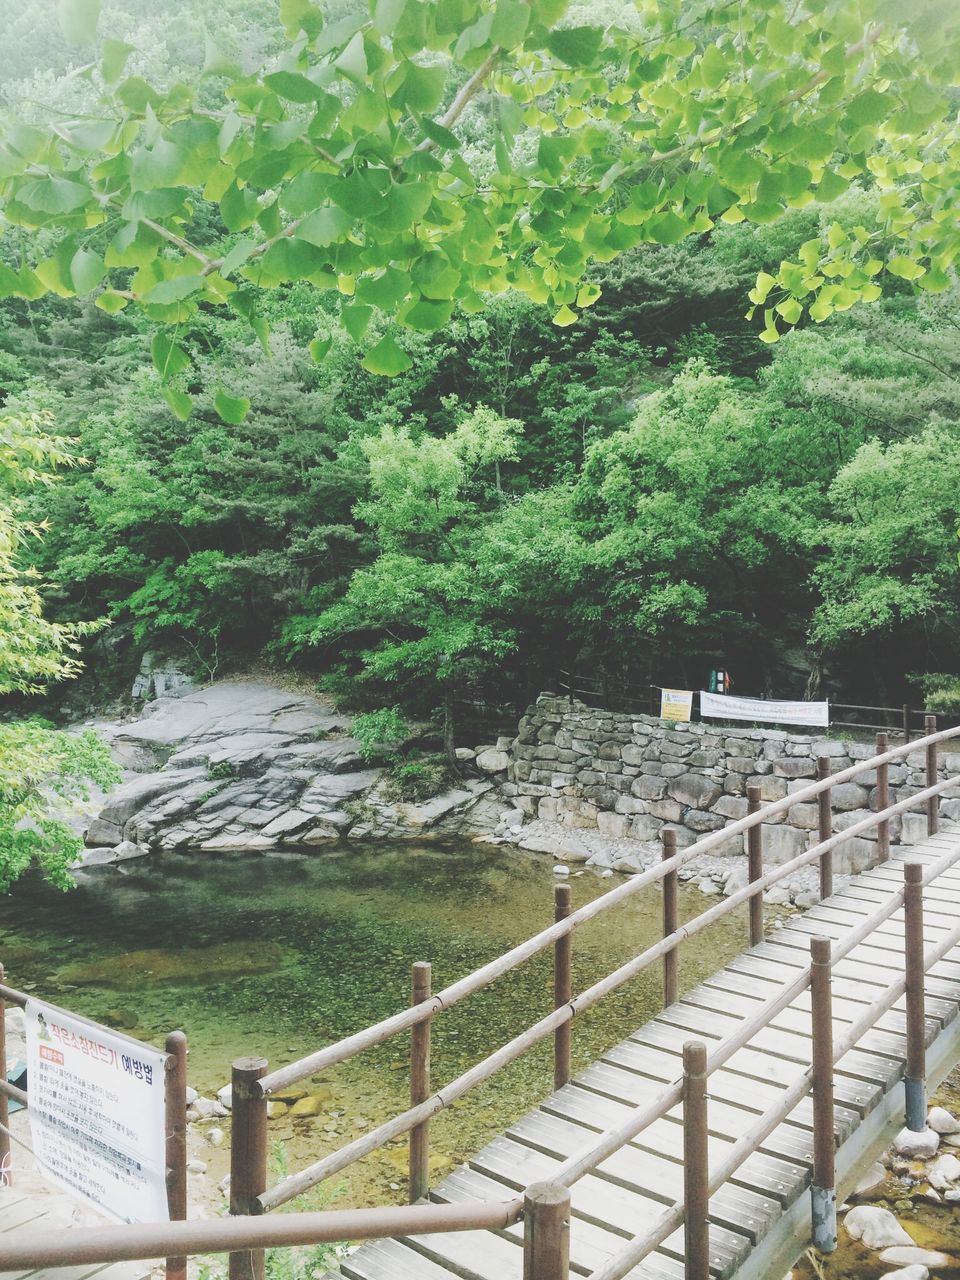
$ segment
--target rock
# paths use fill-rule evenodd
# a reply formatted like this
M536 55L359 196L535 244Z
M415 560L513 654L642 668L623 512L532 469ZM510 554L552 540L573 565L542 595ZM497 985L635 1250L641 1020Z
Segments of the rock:
M934 1107L929 1110L927 1121L927 1127L939 1135L952 1135L960 1133L960 1121L944 1108L940 1107Z
M195 1103L199 1096L198 1091L188 1085L185 1092L186 1102L186 1106L191 1106Z
M939 1135L931 1129L926 1129L920 1132L914 1132L905 1128L894 1138L893 1147L897 1153L912 1158L929 1159L937 1152L940 1140Z
M497 773L505 771L510 763L510 758L507 752L494 748L483 751L476 756L476 766L487 773Z
M559 877L566 877L570 875L570 870L568 866L564 864L556 864L553 868L553 874Z
M747 865L741 865L733 870L727 877L723 885L723 892L725 896L730 896L742 889L746 888L749 883L749 875Z
M868 1195L882 1185L886 1178L886 1170L881 1163L875 1161L860 1179L855 1188L854 1195L858 1197Z
M327 1113L330 1108L330 1099L329 1092L318 1092L299 1099L290 1106L289 1112L290 1118L316 1117Z
M914 1242L890 1211L876 1206L859 1206L850 1210L845 1216L843 1225L853 1240L861 1240L866 1247L879 1250L894 1246L906 1245L913 1248Z
M232 1085L226 1085L217 1091L216 1098L228 1111L232 1109Z
M939 1191L945 1190L960 1177L960 1159L951 1153L946 1153L939 1156L929 1166L927 1172L928 1181L933 1188Z
M923 1265L914 1264L907 1267L891 1272L886 1273L879 1280L929 1280L929 1271L927 1267Z
M950 1265L951 1261L950 1257L942 1252L921 1248L912 1244L908 1246L897 1246L884 1249L880 1254L880 1261L887 1263L898 1264L904 1266L920 1266L926 1268L938 1268Z
M193 1102L193 1108L201 1119L213 1117L216 1113L216 1102L212 1099L201 1096Z
M464 763L473 762L476 758L476 752L470 748L455 748L455 756L458 761Z
M202 1174L206 1172L207 1168L207 1163L193 1159L187 1161L186 1168L189 1173L198 1174Z
M721 790L719 785L699 773L685 773L670 780L667 788L668 794L685 806L698 810L707 810L720 796Z
M702 893L708 896L718 896L721 892L721 886L711 878L700 881L698 887Z
M225 1137L223 1129L216 1127L212 1127L207 1131L205 1136L207 1143L215 1147L219 1147L223 1145Z

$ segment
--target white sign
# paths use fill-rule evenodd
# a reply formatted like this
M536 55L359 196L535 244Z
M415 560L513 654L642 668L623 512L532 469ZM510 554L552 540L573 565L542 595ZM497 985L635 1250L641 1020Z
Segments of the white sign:
M166 1187L165 1054L38 1001L27 1000L26 1017L29 1114L34 1151L40 1167L59 1184L123 1223L167 1221L169 1217Z
M693 692L662 688L661 693L661 701L660 718L671 721L686 722L691 721Z
M819 727L829 727L829 703L822 702L761 700L708 693L704 691L700 695L700 709L702 717L709 718L792 724Z

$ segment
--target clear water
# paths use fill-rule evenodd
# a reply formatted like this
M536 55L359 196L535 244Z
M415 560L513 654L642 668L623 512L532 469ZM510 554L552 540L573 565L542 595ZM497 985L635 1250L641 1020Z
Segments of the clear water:
M0 956L12 985L114 1025L157 1045L174 1028L183 1027L190 1040L190 1082L206 1095L228 1081L233 1058L258 1054L279 1066L401 1009L408 1001L411 962L432 961L434 990L448 984L553 921L553 877L550 859L487 846L350 846L313 854L258 857L163 856L81 874L78 889L66 895L25 883L0 902ZM270 1135L279 1158L296 1169L407 1105L409 1037L399 1037L301 1086L323 1103L317 1116L272 1119ZM437 1085L447 1082L550 1010L551 958L544 954L434 1021L433 1078ZM552 1088L551 1046L547 1042L433 1122L431 1140L436 1174L470 1154ZM661 896L649 889L574 934L574 987L581 990L660 937ZM661 979L658 965L574 1023L574 1065L582 1065L658 1011ZM402 1140L336 1178L336 1203L343 1206L401 1197L407 1148ZM740 910L687 944L681 959L681 984L692 985L742 949L748 929ZM586 869L570 879L575 908L620 883ZM681 912L686 919L707 904L699 890L681 888ZM212 1174L227 1171L226 1147L210 1152Z

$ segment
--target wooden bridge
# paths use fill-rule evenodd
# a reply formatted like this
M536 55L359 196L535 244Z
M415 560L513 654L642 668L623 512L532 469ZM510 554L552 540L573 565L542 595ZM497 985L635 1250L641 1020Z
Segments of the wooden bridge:
M662 862L572 913L567 886L558 887L555 924L439 993L431 993L429 965L414 965L412 1005L392 1017L270 1073L263 1058L234 1063L230 1220L152 1224L64 1233L56 1242L23 1234L0 1241L0 1272L175 1255L230 1250L231 1280L262 1280L264 1246L367 1239L341 1266L347 1280L673 1280L780 1276L810 1240L824 1252L836 1247L836 1204L862 1165L902 1127L925 1128L927 1085L938 1082L960 1057L960 827L939 823L939 796L960 786L960 778L940 778L938 744L960 734L955 728L891 750L880 734L875 757L831 776L824 757L816 781L767 806L750 787L748 815L680 852L665 829ZM266 1107L271 1095L399 1034L411 1033L411 1105L406 1111L268 1188ZM548 947L554 954L554 1011L456 1079L438 1088L430 1081L431 1020ZM428 1184L430 1118L549 1036L554 1042L554 1093L433 1189ZM662 886L663 938L585 991L572 993L573 931L655 884ZM410 1135L409 1207L272 1215L273 1211L404 1133ZM575 1017L655 964L663 966L663 1013L571 1079L569 1034ZM681 926L677 914L677 873L684 864L743 832L748 846L749 884ZM679 999L676 960L681 943L745 903L749 904L751 947L726 968ZM810 801L819 805L819 830L814 847L780 867L763 868L762 825ZM765 939L762 919L763 892L814 863L819 866L821 902ZM877 785L877 811L842 832L832 831L831 787L864 778ZM879 863L834 894L832 854L843 841L875 830ZM926 787L890 805L888 765L917 750L926 756ZM890 855L890 822L920 805L928 814L926 843Z

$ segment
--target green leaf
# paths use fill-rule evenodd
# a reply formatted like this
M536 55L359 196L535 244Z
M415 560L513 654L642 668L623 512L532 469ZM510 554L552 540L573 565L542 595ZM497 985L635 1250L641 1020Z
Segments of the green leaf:
M108 314L115 314L125 309L129 305L129 300L121 294L113 290L104 290L95 301L95 305Z
M372 306L353 304L342 308L341 317L343 324L354 341L359 342L368 328L373 312Z
M22 186L18 193L19 201L30 209L38 212L59 215L72 212L86 205L91 197L91 192L86 185L58 176L52 176L37 179Z
M70 271L73 284L78 294L86 294L92 291L103 279L106 274L106 268L100 256L81 248L72 259Z
M551 32L546 41L547 47L551 53L571 67L592 66L596 61L603 39L603 29L599 27L581 26Z
M859 95L848 104L845 115L845 121L859 127L878 124L885 120L890 110L890 104L888 96L870 88Z
M102 55L100 69L102 78L107 85L112 85L119 81L123 73L127 61L135 47L123 41L107 37L102 43Z
M408 0L376 0L373 13L373 26L382 35L391 36L402 19Z
M171 386L163 386L162 395L176 418L182 421L188 420L191 415L193 406L192 398L186 393Z
M792 297L779 303L775 308L776 312L790 325L795 325L800 318L803 310L801 303Z
M240 425L248 415L251 405L250 399L239 397L233 397L221 390L216 391L214 401L214 407L221 420L231 425Z
M645 230L650 239L655 243L666 245L678 244L690 231L690 224L672 211L665 211L650 218L645 225Z
M221 218L229 231L234 232L243 230L251 226L256 219L258 210L258 203L256 192L247 187L241 189L234 181L224 193L219 202Z
M178 302L203 288L204 284L204 277L199 275L184 275L161 281L148 290L143 296L143 301L150 305L163 305Z
M403 325L421 332L434 332L450 321L455 304L451 301L441 302L428 300L421 298L400 311L398 318Z
M173 338L162 332L156 332L151 344L151 354L154 366L163 381L181 374L191 367L191 360L187 353Z
M848 190L850 183L831 169L826 169L816 189L816 199L823 203L832 201Z
M309 351L312 358L318 365L322 364L332 345L332 338L328 337L324 339L314 339L309 345Z
M460 141L454 133L427 116L422 116L419 121L421 130L440 150L458 150L460 146Z
M391 234L399 234L408 230L421 220L432 201L433 193L430 184L426 182L409 182L402 184L394 184L385 195L381 211L376 214L375 225Z
M409 62L403 82L395 97L398 104L403 105L414 114L433 112L441 102L447 77L447 68L443 66L423 67Z
M72 44L81 45L92 42L96 37L101 5L100 0L59 0L57 10L60 27L67 41Z
M365 85L368 75L368 65L362 32L358 31L334 63L338 70L349 80L361 87Z
M384 311L393 312L406 297L410 287L410 278L407 273L389 266L381 275L374 277L365 277L358 282L356 292L358 301L377 307Z
M365 370L373 374L392 377L408 370L414 366L409 356L402 350L391 335L387 333L365 357L361 363Z
M250 238L246 238L239 241L226 255L220 268L221 275L227 276L244 263L249 257L256 245L256 241Z
M303 75L287 71L278 71L264 76L264 81L275 93L289 101L304 104L319 101L326 97L326 91Z
M310 35L316 35L322 27L322 13L308 0L280 0L279 13L282 26L289 40L294 40L301 30Z
M440 252L432 252L427 254L414 264L412 276L415 283L426 298L441 301L448 300L452 298L460 282L461 275Z
M886 266L887 271L896 276L908 280L914 280L925 274L925 268L912 259L902 255L898 255L887 261Z
M558 327L567 327L576 323L579 318L576 312L572 310L569 306L563 305L552 318L552 323Z
M325 248L339 241L353 225L354 218L342 209L331 205L317 210L306 218L297 229L296 237L318 247Z
M506 50L512 49L521 42L529 26L531 14L529 5L519 0L498 0L491 29L491 39L493 43Z

